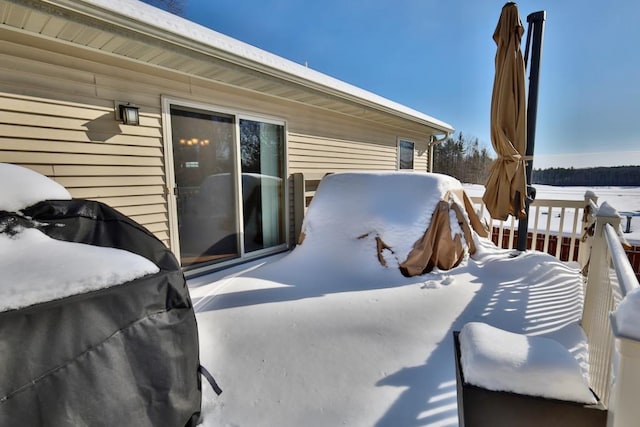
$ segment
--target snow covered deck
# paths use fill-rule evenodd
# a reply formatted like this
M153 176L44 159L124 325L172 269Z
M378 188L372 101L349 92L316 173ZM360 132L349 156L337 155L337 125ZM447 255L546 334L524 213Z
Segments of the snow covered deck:
M204 425L362 426L458 425L452 331L461 329L466 322L480 321L514 332L553 337L566 346L585 369L585 338L579 325L583 298L581 277L578 270L543 253L528 253L512 259L509 251L496 248L485 242L476 256L453 270L409 278L391 272L375 262L354 272L330 265L326 260L305 259L295 252L233 277L226 277L192 288L200 331L202 363L214 372L225 392L219 397L205 396ZM209 294L216 287L215 298Z
M580 324L583 302L583 282L578 265L569 265L548 254L530 251L513 258L512 251L500 249L487 240L475 236L476 252L450 271L437 270L410 278L402 275L397 266L416 238L405 234L412 228L419 234L429 223L431 208L453 184L444 177L429 185L392 186L386 189L379 183L345 198L345 183L314 199L305 220L306 240L292 252L212 276L189 281L199 324L202 363L213 372L225 392L219 397L205 396L203 425L366 426L458 425L455 366L452 333L470 322L483 322L508 331L556 339L570 352L584 375L588 375L586 339ZM365 235L378 235L396 251L387 255L387 267L379 263L372 238L357 238ZM400 179L416 179L414 174ZM418 196L407 201L407 194Z

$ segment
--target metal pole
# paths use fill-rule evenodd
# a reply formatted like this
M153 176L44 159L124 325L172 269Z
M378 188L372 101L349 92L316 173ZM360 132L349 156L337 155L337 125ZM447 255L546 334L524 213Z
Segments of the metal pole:
M527 65L529 52L529 40L532 44L531 49L531 65L529 69L529 82L527 106L527 135L526 164L527 196L525 206L526 217L519 220L517 250L522 251L527 249L528 231L529 205L535 196L535 189L530 186L533 167L533 158L535 143L535 138L537 114L539 76L544 30L544 26L546 18L546 11L538 11L527 16L528 28L527 44L525 52L525 65ZM532 246L535 248L535 241Z

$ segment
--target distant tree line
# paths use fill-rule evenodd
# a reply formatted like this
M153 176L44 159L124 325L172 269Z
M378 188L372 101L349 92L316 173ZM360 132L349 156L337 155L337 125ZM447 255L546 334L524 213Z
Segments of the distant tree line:
M583 168L578 169L568 168L534 169L532 175L532 183L561 186L640 186L640 166L617 166L615 167L605 167Z
M465 183L484 184L489 174L489 166L493 160L488 151L485 147L480 147L478 138L467 138L461 132L448 138L443 142L434 147L433 171L439 173L450 175Z

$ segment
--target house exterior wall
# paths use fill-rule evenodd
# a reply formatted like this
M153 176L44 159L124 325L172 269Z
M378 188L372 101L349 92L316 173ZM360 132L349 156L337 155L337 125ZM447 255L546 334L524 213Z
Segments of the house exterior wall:
M209 104L213 110L218 107L254 115L278 118L287 123L287 165L289 173L321 174L346 170L397 170L397 138L401 137L416 142L415 169L426 171L428 162L427 137L425 127L409 121L402 127L386 125L321 108L152 66L48 39L0 28L0 161L26 166L52 178L67 188L74 197L100 200L143 224L168 246L172 232L169 220L168 187L162 121L162 97ZM127 126L115 120L114 101L130 102L140 108L140 126Z

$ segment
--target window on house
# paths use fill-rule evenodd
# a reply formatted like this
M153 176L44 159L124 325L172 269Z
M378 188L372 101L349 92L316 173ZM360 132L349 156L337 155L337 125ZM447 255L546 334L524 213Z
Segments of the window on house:
M414 142L406 140L400 139L398 142L398 169L414 169L414 153L415 149L414 146Z

